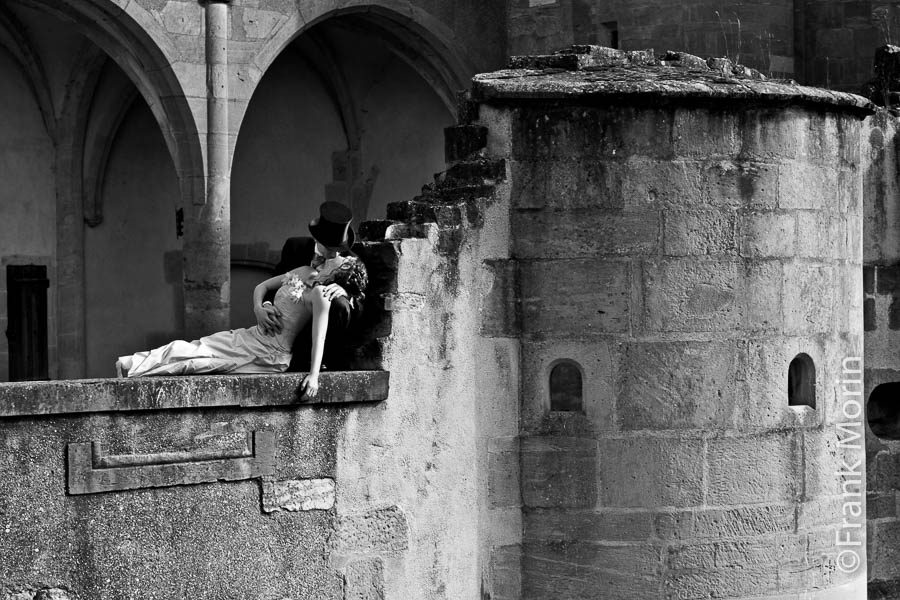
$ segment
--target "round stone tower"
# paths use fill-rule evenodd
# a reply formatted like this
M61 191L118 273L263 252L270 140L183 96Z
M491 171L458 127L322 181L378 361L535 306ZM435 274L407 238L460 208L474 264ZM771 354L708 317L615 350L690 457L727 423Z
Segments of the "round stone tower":
M488 154L508 160L511 256L515 268L521 354L520 468L523 521L521 598L792 598L862 600L866 597L861 385L862 319L860 123L871 107L860 97L769 80L728 62L671 53L660 60L650 52L622 52L596 47L578 47L556 55L513 59L510 70L476 76L473 88L480 123L488 128Z

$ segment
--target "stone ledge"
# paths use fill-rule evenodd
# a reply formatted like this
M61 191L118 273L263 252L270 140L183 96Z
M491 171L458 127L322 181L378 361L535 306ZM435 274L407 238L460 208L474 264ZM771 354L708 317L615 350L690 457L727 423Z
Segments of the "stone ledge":
M654 57L652 51L625 52L613 49L593 46L574 46L553 55L511 58L509 68L474 76L472 80L472 99L478 102L545 101L561 101L626 102L644 99L657 103L667 100L736 101L744 105L752 103L786 106L797 105L856 114L862 116L874 113L874 104L859 95L799 85L792 81L772 80L748 75L752 70L725 61L726 67L718 65L723 59L704 60L684 53L669 53L660 58Z
M387 399L389 387L389 373L385 371L346 371L342 372L325 372L320 375L320 390L315 400L300 400L298 390L305 373L291 373L272 375L217 375L143 378L133 379L97 379L7 383L0 384L0 418L120 411L166 410L192 408L220 408L318 405L381 401Z
M847 93L772 81L741 80L712 73L686 75L675 67L661 67L654 71L644 67L611 67L605 71L509 70L477 75L473 79L473 97L482 102L591 100L589 101L626 101L630 99L647 98L658 102L668 99L754 102L765 104L808 106L863 115L874 114L874 105L862 97Z

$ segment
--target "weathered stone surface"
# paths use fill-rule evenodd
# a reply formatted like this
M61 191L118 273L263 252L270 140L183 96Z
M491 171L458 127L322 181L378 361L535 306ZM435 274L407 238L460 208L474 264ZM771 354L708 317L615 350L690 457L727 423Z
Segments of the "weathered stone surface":
M618 600L643 600L662 597L663 591L661 582L656 579L633 573L624 573L598 568L588 568L551 557L533 556L526 554L523 558L522 568L523 576L523 598L566 598L574 600L586 600L597 597L597 591L602 590L606 597Z
M697 98L708 99L713 98L749 101L755 104L783 106L787 103L808 107L822 106L859 114L872 114L875 105L860 96L781 82L756 80L749 78L723 78L715 71L693 72L687 77L679 68L636 65L623 65L592 71L546 71L542 73L527 69L512 69L477 75L473 80L473 97L478 101L495 102L511 99L559 100L569 98L604 97L692 99Z
M546 507L586 508L595 506L597 502L597 476L598 462L597 443L594 439L570 438L558 436L522 436L521 441L521 476L522 502L525 507Z
M76 495L213 482L218 481L236 481L274 475L275 468L275 435L269 431L257 431L253 433L249 451L240 453L235 457L230 457L228 452L223 453L228 458L219 458L205 454L195 456L190 453L180 453L174 458L171 453L130 457L116 457L104 456L99 443L68 443L67 478L67 490L70 495Z
M664 65L697 71L705 71L711 68L707 65L707 61L697 56L684 52L670 51L659 57L660 63Z
M508 62L508 69L546 69L550 68L575 70L635 64L652 64L658 61L651 50L625 51L601 46L576 44L548 55L535 55L511 56ZM542 4L553 4L553 0L531 0L530 7L538 6ZM670 60L677 60L676 56Z
M685 600L708 597L736 598L754 596L772 597L768 593L778 590L778 575L777 570L763 566L749 566L743 565L739 567L723 568L711 570L674 570L667 573L664 584L667 591L666 599Z
M491 507L518 507L522 505L520 479L520 460L519 437L509 437L507 438L493 438L489 441L488 452L488 501Z
M514 237L513 251L517 258L577 258L602 255L654 254L659 246L659 215L655 212L592 211L575 212L532 212L518 211L513 214L512 229Z
M789 410L786 401L788 368L791 361L801 352L810 356L815 365L822 365L826 355L826 347L822 339L803 337L787 341L776 338L765 338L750 340L748 344L748 367L745 373L747 389L747 403L738 408L739 429L744 432L794 428L800 426L812 426L820 422L821 413L811 410ZM819 400L824 401L824 386L818 386ZM779 303L774 303L769 309L769 314L778 309Z
M69 592L67 590L59 588L47 588L36 591L35 600L69 600L70 596Z
M900 580L886 581L870 579L867 586L867 598L870 600L893 600L900 597Z
M249 411L237 409L208 409L201 411L163 411L0 420L0 470L3 474L0 514L11 516L7 508L15 506L18 517L4 520L0 581L11 583L38 572L44 574L33 585L51 578L68 589L72 598L98 598L119 595L120 590L152 590L159 598L204 598L297 597L306 586L314 586L324 598L340 598L340 580L328 565L326 542L333 528L332 516L320 511L289 514L290 527L280 518L262 514L258 481L237 481L77 496L66 496L65 447L69 440L100 439L113 455L139 455L191 448L223 423L233 423L234 429L257 430L265 425L277 435L279 451L277 469L280 479L308 471L333 474L337 433L343 418L334 411ZM212 448L217 445L210 440L200 447Z
M262 506L264 512L274 512L282 510L291 512L315 510L329 510L334 506L335 498L335 481L330 478L318 479L291 480L279 481L263 481Z
M868 492L866 495L865 505L867 519L884 519L888 518L895 519L898 517L897 510L897 500L896 496L897 492L893 490L889 492Z
M514 161L511 166L511 177L513 184L511 195L514 208L525 209L575 210L588 208L611 209L622 208L625 200L622 191L622 181L617 168L619 164L591 159L576 160L554 160L550 161L528 160Z
M577 540L589 542L646 541L655 535L653 513L647 511L603 510L599 512L592 510L561 510L528 509L524 510L524 535L526 539L563 542Z
M670 437L622 438L600 439L599 444L601 495L600 504L605 507L615 507L652 508L662 506L697 506L702 502L704 482L695 475L701 472L705 454L703 440L674 436Z
M833 324L835 290L839 289L835 268L826 264L791 262L784 265L784 326L786 332L804 334L831 332Z
M861 465L855 470L858 474L837 475L849 471L843 464L852 465L857 461L855 452L841 447L840 440L846 438L848 434L831 427L822 432L810 431L804 432L802 442L805 459L804 480L804 495L808 498L816 498L824 496L837 496L847 493L846 500L864 502L864 492L865 466ZM850 494L861 494L855 497Z
M869 578L876 580L893 580L900 579L900 522L895 521L873 522L868 533L873 550L869 567Z
M803 561L806 554L808 541L806 535L786 534L776 534L756 537L751 540L721 541L713 543L689 544L670 548L668 565L672 570L687 569L698 569L711 570L715 568L736 568L767 565L775 572L778 565L796 561Z
M481 158L452 163L445 171L434 176L436 189L465 186L494 185L506 180L507 164L504 159Z
M482 319L481 330L483 335L492 336L514 336L520 332L520 301L518 292L519 288L519 265L517 261L507 260L497 260L495 261L485 261L484 266L491 280L490 290L486 293L482 306Z
M744 281L739 263L728 260L695 261L684 259L673 259L656 262L648 260L643 263L642 285L645 297L643 320L645 329L650 332L669 331L719 331L740 329L742 320L742 305L746 297L743 293Z
M490 557L490 565L492 600L520 600L522 596L522 551L519 545L492 547Z
M870 489L877 491L887 492L895 490L900 490L900 453L890 452L879 452L874 458L874 464L869 467L874 476L874 482Z
M797 215L796 232L796 252L798 256L811 258L830 259L837 259L845 256L852 258L851 242L845 217L831 213L819 211L798 211Z
M838 182L839 172L833 166L810 164L804 161L785 161L779 167L778 186L778 204L780 208L795 209L835 210L839 208L838 199Z
M629 325L630 265L625 261L612 261L602 262L586 259L543 261L521 261L519 269L521 312L521 325L525 334L543 333L554 336L578 336L591 333L628 331Z
M794 214L767 212L753 212L741 215L740 222L741 255L752 258L776 258L793 256L795 252L796 227L796 219Z
M300 402L297 392L304 376L301 372L278 375L234 375L52 381L36 383L29 382L5 384L0 388L0 417L81 413L86 412L158 410L181 408L247 406L289 406ZM320 390L314 401L302 400L307 404L318 404L379 401L387 398L389 373L382 371L355 371L351 372L325 372L320 375Z
M733 213L719 211L671 212L664 213L664 255L676 256L732 255L737 253L737 245L735 235L735 227L736 219Z
M283 15L273 11L256 9L245 5L242 12L242 26L247 39L264 39L268 37L277 26L286 19Z
M670 332L751 331L770 331L780 326L782 321L782 269L778 263L764 262L740 262L730 259L696 261L684 258L643 261L641 283L644 300L642 318L642 329L649 333Z
M666 554L664 558L667 569L675 571L686 569L695 569L710 570L714 568L716 564L716 544L708 543L696 544L669 545Z
M793 504L762 505L733 508L662 512L657 515L655 522L655 531L657 536L666 539L680 539L751 538L755 536L767 534L793 532L796 525L796 510Z
M582 334L578 340L574 335L563 337L543 336L530 342L522 348L521 361L521 399L520 430L524 433L553 433L563 435L592 435L597 432L615 430L617 426L615 414L616 383L621 353L619 345L610 340ZM550 411L549 376L552 368L561 359L573 361L578 364L582 372L582 402L581 411L571 412Z
M345 568L344 577L344 593L343 600L381 600L385 599L384 567L381 558L366 559L352 562Z
M332 548L336 553L345 555L376 552L389 553L405 550L409 547L409 527L405 513L398 507L392 506L359 514L343 515L339 517L335 535L332 540Z
M778 166L769 162L730 159L703 164L704 196L709 204L754 209L774 209L777 204L778 178Z
M701 428L705 430L731 429L736 426L736 413L744 400L743 374L746 369L747 359L744 347L740 342L727 341L723 342L650 342L629 344L626 348L622 386L616 400L618 424L624 430L661 430Z
M564 161L594 158L624 158L645 157L671 159L673 155L672 126L671 111L666 109L644 109L627 106L619 106L614 109L603 109L585 110L580 107L557 106L551 107L522 107L514 113L512 139L512 156L518 160L559 160ZM475 80L477 88L478 75Z
M618 573L651 576L657 571L660 560L660 547L649 543L637 544L616 543L610 544L575 541L565 543L524 540L523 551L527 560L555 561L586 569L595 569L600 565L604 571Z
M28 590L16 592L7 592L4 596L4 600L68 600L72 597L67 589L54 587L55 588L43 588L35 590Z
M806 134L811 117L809 111L794 107L786 108L782 107L760 106L743 111L741 117L741 158L745 160L759 161L779 164L787 160L804 158Z
M717 109L692 108L676 109L674 119L674 152L677 157L695 157L707 160L734 156L740 148L740 138L738 131L739 115L725 108Z
M708 454L709 485L707 500L711 505L727 505L796 500L801 488L802 462L799 440L792 435L774 434L772 435L734 438L722 437L710 439Z
M705 179L703 175L703 165L698 161L672 160L656 160L639 157L625 157L623 161L614 166L620 173L622 191L626 207L630 209L658 206L676 209L703 205L710 197L705 191Z

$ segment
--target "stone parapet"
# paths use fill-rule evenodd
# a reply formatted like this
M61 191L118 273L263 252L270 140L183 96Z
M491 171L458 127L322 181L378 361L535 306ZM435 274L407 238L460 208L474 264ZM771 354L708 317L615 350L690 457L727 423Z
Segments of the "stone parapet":
M382 401L388 397L389 372L381 371L349 371L345 372L325 372L320 375L320 391L314 400L301 398L298 392L304 373L288 373L281 375L231 375L121 379L103 379L10 383L0 385L0 418L106 412L124 412L197 408L283 407L301 404L323 404Z

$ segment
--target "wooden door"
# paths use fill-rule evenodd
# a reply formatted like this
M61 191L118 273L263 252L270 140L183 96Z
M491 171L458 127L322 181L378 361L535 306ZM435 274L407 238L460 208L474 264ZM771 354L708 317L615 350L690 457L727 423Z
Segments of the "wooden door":
M44 380L49 378L47 292L49 285L45 265L7 265L7 336L9 352L9 373L10 381Z

